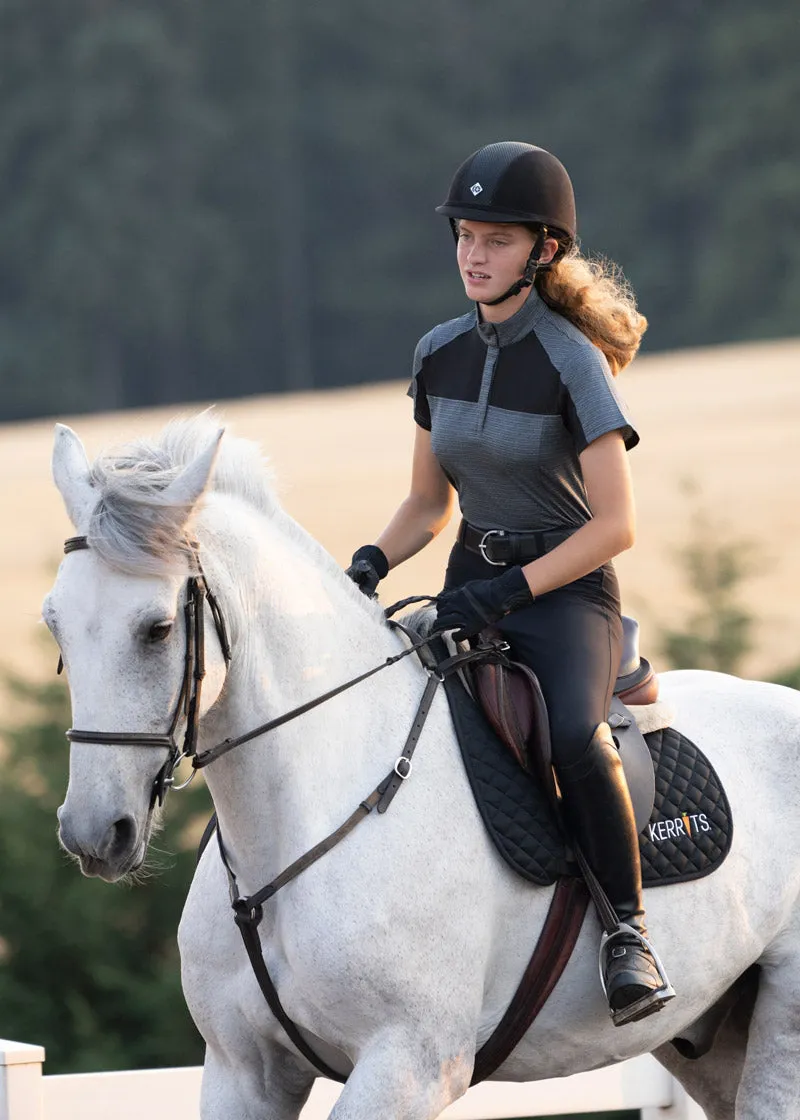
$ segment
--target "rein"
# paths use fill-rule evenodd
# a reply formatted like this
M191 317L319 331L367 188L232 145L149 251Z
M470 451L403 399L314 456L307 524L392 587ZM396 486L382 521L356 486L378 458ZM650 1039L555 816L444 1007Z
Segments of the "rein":
M208 586L199 557L199 547L196 542L186 542L196 570L188 577L184 607L186 638L183 681L167 734L95 731L71 728L65 733L69 741L103 745L135 745L167 748L170 752L167 760L155 779L151 804L162 805L168 788L186 788L197 771L236 748L300 716L414 653L421 653L430 638L418 639L391 617L396 611L416 602L434 602L430 596L414 596L396 603L384 612L390 625L405 632L411 643L407 648L363 673L236 738L230 738L198 754L196 748L198 736L201 688L205 673L205 645L204 600L209 604L226 667L230 666L232 652L225 620L218 601ZM182 786L175 786L174 771L184 758L191 758L194 773ZM68 538L64 544L64 554L91 549L86 535ZM186 721L183 743L179 748L175 736L182 715ZM435 663L430 656L422 662L431 671ZM63 669L63 660L59 658L58 673Z
M202 768L237 747L284 724L329 700L415 652L421 652L428 644L430 638L416 639L411 638L411 645L399 653L385 659L382 663L315 698L235 738L227 739L192 758L192 766L196 769ZM393 605L384 612L390 625L408 633L403 626L390 618L395 611L414 602L426 601L433 602L432 597L422 596L415 596Z

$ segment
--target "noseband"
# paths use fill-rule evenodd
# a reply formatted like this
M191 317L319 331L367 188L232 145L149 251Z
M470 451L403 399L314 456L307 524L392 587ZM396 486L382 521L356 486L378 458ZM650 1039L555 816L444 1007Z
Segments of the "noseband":
M204 602L208 601L226 666L230 665L231 649L225 621L218 601L208 587L199 557L198 545L188 542L194 568L187 581L184 607L185 629L185 653L182 685L167 734L94 731L71 728L65 733L69 741L96 744L131 745L165 748L169 751L168 758L155 777L150 808L157 802L162 805L168 788L175 787L174 771L182 760L196 756L201 690L205 672L205 650ZM64 553L90 549L87 536L76 536L65 540ZM176 735L181 718L186 719L182 746L177 744Z

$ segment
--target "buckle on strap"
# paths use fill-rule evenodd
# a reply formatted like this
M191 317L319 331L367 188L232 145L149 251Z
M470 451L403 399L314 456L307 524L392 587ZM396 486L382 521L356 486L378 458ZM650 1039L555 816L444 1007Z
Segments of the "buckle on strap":
M412 758L402 755L397 758L393 768L394 773L404 782L411 774L413 767Z
M487 553L487 542L490 537L495 536L500 538L504 538L509 534L504 530L492 529L485 532L478 543L478 550L485 561L491 565L496 566L507 566L507 561L496 561L491 559Z

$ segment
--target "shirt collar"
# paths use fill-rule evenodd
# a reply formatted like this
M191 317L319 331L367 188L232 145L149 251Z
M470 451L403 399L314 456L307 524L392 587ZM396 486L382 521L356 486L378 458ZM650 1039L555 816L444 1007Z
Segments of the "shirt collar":
M546 306L533 285L525 301L514 315L508 319L498 323L492 323L482 320L479 305L475 305L476 327L479 335L485 343L502 348L514 344L531 331L534 325L545 313Z

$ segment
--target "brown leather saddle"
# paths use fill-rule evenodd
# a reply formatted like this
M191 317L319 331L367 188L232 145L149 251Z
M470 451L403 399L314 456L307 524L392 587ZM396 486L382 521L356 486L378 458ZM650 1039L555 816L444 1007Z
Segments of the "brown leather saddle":
M521 766L539 782L557 808L559 798L552 766L552 753L547 706L535 673L527 666L509 659L475 663L470 669L470 688L498 736ZM658 698L658 678L649 662L639 654L638 625L635 619L623 617L623 654L609 717L630 788L638 827L644 827L652 812L655 789L652 762L647 746L627 705L652 705ZM502 640L501 633L492 627L481 633L481 640Z

